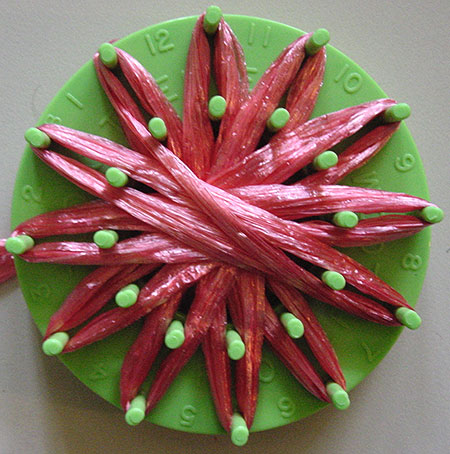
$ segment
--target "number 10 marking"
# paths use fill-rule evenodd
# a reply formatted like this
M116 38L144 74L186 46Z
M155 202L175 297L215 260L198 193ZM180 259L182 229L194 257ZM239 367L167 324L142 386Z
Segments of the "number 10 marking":
M334 79L334 82L338 83L338 82L342 81L344 90L348 93L351 94L355 93L360 90L363 81L362 77L359 73L355 72L349 72L350 66L347 62L342 68L340 72L338 73Z

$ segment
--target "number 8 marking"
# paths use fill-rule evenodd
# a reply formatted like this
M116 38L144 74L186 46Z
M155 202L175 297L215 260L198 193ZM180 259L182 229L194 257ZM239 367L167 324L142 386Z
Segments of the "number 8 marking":
M411 270L415 271L419 269L421 267L422 263L422 258L418 255L416 255L409 253L403 257L402 263L402 267L406 270Z

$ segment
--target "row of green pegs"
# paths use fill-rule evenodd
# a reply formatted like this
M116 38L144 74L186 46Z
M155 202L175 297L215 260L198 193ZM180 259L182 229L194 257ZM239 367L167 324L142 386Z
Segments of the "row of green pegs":
M419 315L414 310L404 307L396 308L395 315L399 322L406 327L413 330L417 329L421 324L421 319ZM345 277L341 274L337 272L333 271L324 271L321 276L322 281L332 289L335 290L343 290L346 284Z
M175 318L167 328L164 340L165 345L171 349L175 349L179 348L183 345L185 338L184 326L181 320ZM240 360L245 355L245 345L239 333L232 328L228 328L226 332L226 336L227 352L231 360ZM51 356L60 354L69 340L68 334L64 332L56 332L44 341L42 346L44 353ZM294 338L300 338L303 334L304 330L302 322L292 314L288 313L283 313L280 318L289 335ZM135 284L132 284L119 292L116 296L116 302L122 307L129 307L137 300L138 292L133 288L129 288Z
M184 326L181 320L176 318L170 324L166 332L164 341L166 346L171 349L175 349L179 348L183 345L185 338ZM226 336L227 350L230 359L235 360L241 359L245 353L245 345L241 337L238 332L231 328L227 328ZM50 355L56 355L62 352L69 339L68 333L63 332L56 332L44 341L42 347L45 354ZM304 327L302 322L291 313L285 312L280 315L280 320L287 332L292 338L297 339L303 336L304 332ZM416 329L420 326L421 322L420 316L414 311L405 307L401 307L396 310L396 317L403 325L411 329ZM129 307L137 301L139 289L135 284L130 284L116 294L116 303L122 307Z
M223 16L221 9L217 6L209 6L206 11L204 18L203 25L205 32L211 35L215 33ZM321 47L327 44L329 40L329 32L325 29L317 29L313 34L308 41L306 45L306 51L308 55L313 55L319 51Z
M276 108L267 121L267 128L274 133L280 130L289 122L290 114L285 108ZM315 53L329 41L329 33L324 29L319 29L314 32L306 44L307 53L311 55ZM394 122L406 119L410 114L410 106L400 102L386 110L383 117L386 122ZM47 148L51 142L49 136L37 128L30 128L24 136L31 146L38 148ZM221 96L212 96L208 104L209 115L212 120L220 120L226 112L227 101ZM316 170L325 170L337 164L338 156L332 151L325 151L314 159L313 165ZM117 65L117 54L113 45L109 43L103 43L99 49L100 60L111 69ZM153 137L163 142L167 137L168 132L164 120L158 117L153 117L148 124L148 128ZM205 29L210 33L214 33L222 16L220 8L214 6L207 9L205 17ZM113 167L107 170L105 175L109 183L115 187L124 187L128 182L128 176L120 169ZM348 213L344 215L339 215L336 224L345 227L350 227L356 225L356 215ZM434 212L429 218L437 218ZM354 220L349 220L351 216ZM437 222L433 220L428 222ZM350 223L355 225L346 225Z
M33 248L35 244L34 239L27 235L18 235L8 238L5 244L6 250L12 254L20 255ZM133 283L123 288L116 294L115 301L121 307L129 307L136 303L139 293L139 287ZM405 307L397 308L395 315L397 319L405 326L411 329L416 329L421 325L421 320L418 314L414 311ZM281 322L291 337L298 338L303 335L303 326L301 321L292 314L288 313L283 313L280 317ZM321 277L322 281L332 289L338 291L344 289L346 282L345 277L340 273L335 271L327 270L322 273ZM101 248L109 248L114 246L118 240L118 236L117 232L110 230L102 230L94 233L94 242ZM184 334L181 322L175 321L169 328L170 334L166 343L169 348L176 348L181 345L184 340ZM231 359L239 359L240 352L244 347L240 345L241 340L238 333L230 331L226 334ZM179 346L177 342L181 342Z
M329 150L317 155L312 164L316 170L325 170L335 166L338 162L338 155L334 152ZM50 138L43 132L36 128L30 128L25 135L26 140L33 146L39 148L47 148L51 142ZM359 219L356 213L349 211L342 211L335 214L332 219L333 223L339 227L348 228L354 228L358 223ZM273 131L280 130L286 124L289 119L289 112L283 108L276 108L267 123L268 128ZM128 184L128 176L120 169L113 167L109 167L105 174L106 179L113 187L122 187ZM410 112L408 104L397 104L387 109L384 115L385 119L389 121L398 121L407 118ZM159 140L164 140L167 136L167 128L162 118L154 117L149 122L148 126L149 130L154 137ZM224 114L226 107L226 100L220 96L215 96L210 99L209 106L210 114L212 118L218 119ZM439 207L433 206L429 206L420 211L420 216L427 222L432 223L436 223L441 221L443 217L443 212ZM104 248L112 247L117 242L116 233L109 231L103 231L98 233L94 240L99 247Z
M34 247L35 242L29 235L19 235L8 238L5 244L6 249L10 254L20 255ZM116 295L115 300L118 306L123 307L129 307L136 303L139 295L139 287L135 284L130 284L119 291ZM281 322L291 337L298 338L303 335L303 326L301 321L293 315L289 313L285 313L280 316ZM404 325L411 329L415 329L419 327L421 322L419 315L414 311L410 309L402 307L397 309L396 314L397 319ZM110 230L100 230L94 234L94 242L101 248L110 248L115 245L119 237L116 231ZM334 290L340 290L344 289L346 282L345 277L336 271L327 270L322 273L321 278L324 283ZM237 352L241 349L236 341L238 334L233 335L230 331L227 335L227 342L229 339L229 345L235 345L230 348L230 357L234 359L239 359ZM173 339L167 347L176 348L171 346L176 339L184 339L184 334L181 336L182 328L180 321L169 328Z
M14 254L21 254L34 247L34 240L26 234L8 238L6 245L7 250ZM102 230L94 233L94 242L101 248L111 248L118 242L118 233L110 230ZM420 324L420 318L415 312L405 308L399 308L396 313L397 319L404 325L415 330ZM356 213L349 211L343 211L335 214L333 218L335 225L346 228L351 228L356 226L358 222L358 217ZM37 128L30 128L25 136L32 146L48 147L51 141L49 137ZM339 273L332 271L325 271L322 275L322 281L335 290L342 290L345 285L345 278ZM321 169L328 168L337 163L337 155L331 151L327 151L318 156L315 161L315 167ZM108 180L113 186L124 186L129 178L119 169L111 168L105 173ZM442 210L437 207L429 206L420 211L420 215L426 221L431 223L438 222L442 219ZM152 118L153 126L149 127L153 134L162 138L166 135L164 121L158 118ZM406 111L400 104L392 107L392 112L387 111L386 116L394 116L396 122L402 116L409 114L409 107ZM290 323L282 322L286 327L295 325L291 318ZM278 113L284 109L277 109ZM290 335L296 331L291 330ZM214 97L218 99L222 97Z
M145 419L146 413L146 397L140 394L131 401L129 407L126 412L125 417L126 422L131 426L135 426L141 423ZM230 436L233 443L238 446L242 446L247 443L249 435L249 431L244 419L240 413L234 413L232 417L230 433Z
M51 143L50 137L45 133L37 128L28 128L25 134L25 138L32 147L39 148L48 148ZM290 117L289 112L284 108L276 108L267 122L267 128L273 132L278 131L286 125ZM384 115L385 121L390 122L400 121L406 119L410 114L410 106L404 103L399 103L385 110ZM210 117L215 120L222 118L226 110L226 101L222 96L218 95L211 98L208 105ZM158 140L162 141L167 138L167 128L163 119L154 116L148 123L149 132ZM337 155L331 151L327 151L315 157L314 166L317 170L323 170L331 167L337 164ZM127 183L121 183L122 186ZM112 178L114 181L117 177ZM124 176L120 177L124 180Z
M125 414L125 419L128 424L134 426L139 424L145 419L146 413L146 397L140 394L132 400ZM231 422L230 436L233 443L238 446L242 446L247 443L249 435L249 431L244 419L240 413L234 413ZM339 385L336 383L332 382L327 384L326 388L329 398L335 407L340 410L344 410L348 408L350 404L350 400L347 392Z

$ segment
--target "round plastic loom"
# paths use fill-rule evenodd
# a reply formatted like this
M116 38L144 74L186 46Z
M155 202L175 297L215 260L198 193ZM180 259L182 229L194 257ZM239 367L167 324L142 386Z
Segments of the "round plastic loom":
M140 61L156 79L164 93L181 115L183 92L183 73L191 34L197 16L169 21L148 27L116 42L115 46L122 48ZM372 371L393 345L402 329L381 326L361 320L309 299L311 305L336 351L350 391ZM100 86L91 60L77 72L58 93L42 115L38 123L58 123L105 137L120 143L126 142L114 112ZM202 354L197 352L147 419L156 424L182 431L202 433L223 433L214 409ZM401 293L413 306L419 296L426 269L430 236L429 228L417 235L394 242L346 251ZM385 148L365 166L347 177L346 184L407 193L428 199L426 182L420 158L407 127L403 124ZM260 373L260 391L257 411L252 431L269 429L296 421L325 406L303 388L266 346ZM68 182L42 163L27 145L17 177L12 210L12 227L35 215L87 201L89 196ZM142 326L138 323L112 336L75 352L59 356L62 362L86 385L109 402L119 406L119 384L120 370L124 356ZM37 327L43 333L51 316L74 287L93 268L42 264L30 264L18 259L16 263L21 288ZM313 117L386 96L374 81L356 64L336 49L327 44L327 62L324 82ZM245 52L251 87L285 46L305 32L264 19L243 16L225 15L226 20L235 32ZM150 373L149 382L159 366L157 362Z

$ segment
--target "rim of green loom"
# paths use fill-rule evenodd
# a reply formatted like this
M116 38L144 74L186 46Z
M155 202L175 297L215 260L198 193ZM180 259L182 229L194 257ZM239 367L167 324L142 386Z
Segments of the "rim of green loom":
M355 318L322 303L312 301L311 305L336 351L350 390L363 380L390 350L403 329L380 326ZM138 59L153 75L177 110L181 114L184 67L192 30L198 16L167 21L138 31L114 43ZM117 119L96 78L91 60L79 70L61 89L40 117L38 124L55 122L127 144ZM201 352L197 352L173 383L158 405L146 419L159 425L183 431L214 434L223 432L215 412ZM371 247L346 249L347 253L373 271L397 290L414 306L420 293L428 261L430 233L428 227L413 237ZM255 420L251 431L265 430L294 422L315 412L326 405L305 391L270 350L265 347L260 374L260 390ZM407 127L403 123L385 148L364 167L354 172L344 182L348 184L408 193L428 199L428 190L420 157ZM90 197L43 164L26 146L17 176L12 207L12 227L35 215L87 201ZM138 334L141 324L137 323L127 329L76 352L58 356L68 369L87 386L106 400L119 407L119 386L120 368L125 354ZM39 330L43 333L51 316L78 282L94 268L89 267L42 264L29 264L17 258L16 264L20 285L32 316ZM324 82L313 116L387 96L374 81L356 64L332 46L327 45L327 62ZM226 19L243 45L252 86L284 47L304 32L289 26L260 18L225 14ZM149 378L153 376L161 359L161 354L158 362L152 369Z

